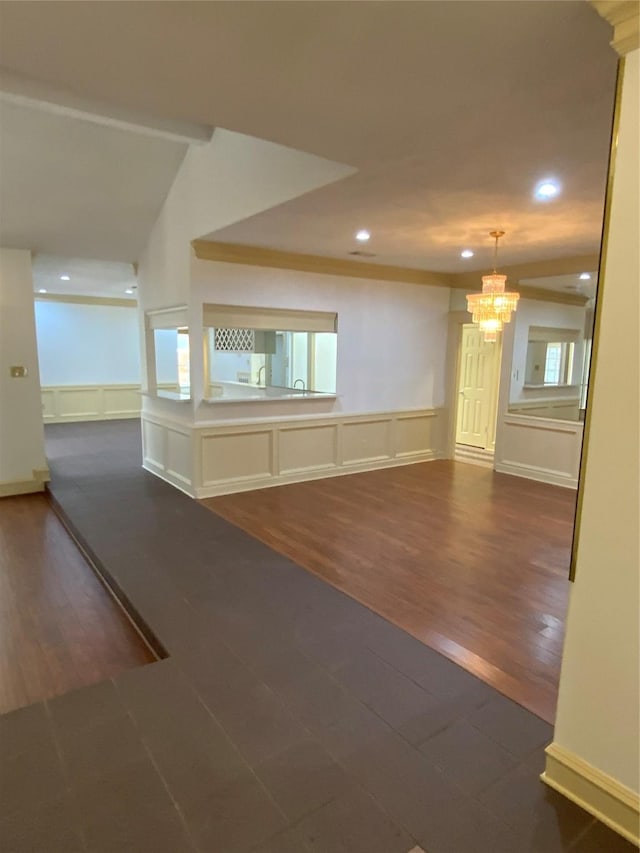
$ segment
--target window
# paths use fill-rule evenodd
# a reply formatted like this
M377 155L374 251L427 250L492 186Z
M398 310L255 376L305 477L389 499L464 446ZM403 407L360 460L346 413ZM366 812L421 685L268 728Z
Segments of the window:
M188 329L182 327L178 329L153 329L156 387L159 392L165 391L182 394L188 393L190 388L189 339Z
M562 345L559 343L550 343L546 345L546 351L544 373L544 377L543 381L545 385L556 385L560 384L562 352Z
M175 399L188 399L190 395L190 364L189 333L186 323L187 309L183 307L148 312L145 317L146 326L148 387L150 393Z
M207 365L205 384L205 397L231 399L304 396L313 393L336 394L337 353L336 314L324 312L204 305Z
M525 374L525 387L557 386L579 384L579 378L574 377L574 364L576 344L579 335L578 331L538 327L530 327L527 348Z

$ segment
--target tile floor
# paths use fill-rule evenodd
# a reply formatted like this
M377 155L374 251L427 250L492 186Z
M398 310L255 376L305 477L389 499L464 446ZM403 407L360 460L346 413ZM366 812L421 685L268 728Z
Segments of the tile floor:
M168 651L169 658L93 686L0 717L0 849L5 853L182 853L409 853L554 853L558 851L621 853L635 849L539 782L544 748L553 733L548 725L360 605L139 468L139 426L134 422L48 427L53 495L80 538ZM394 651L386 660L385 643Z

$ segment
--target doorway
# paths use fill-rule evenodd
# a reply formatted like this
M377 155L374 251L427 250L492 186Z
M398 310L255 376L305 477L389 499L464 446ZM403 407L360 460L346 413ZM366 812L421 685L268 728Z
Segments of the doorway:
M455 442L455 458L465 461L482 461L492 465L495 447L498 397L502 348L502 337L499 333L497 342L485 342L483 332L474 324L463 324L461 328L456 388L457 396Z

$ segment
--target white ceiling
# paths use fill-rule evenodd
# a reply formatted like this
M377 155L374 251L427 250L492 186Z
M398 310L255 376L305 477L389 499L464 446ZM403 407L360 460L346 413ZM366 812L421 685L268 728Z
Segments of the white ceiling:
M11 248L23 248L45 253L125 261L136 261L187 149L187 144L0 100L0 245Z
M91 260L75 258L63 258L49 255L37 254L33 262L33 284L35 293L44 288L49 294L62 294L80 296L86 295L125 299L135 299L137 286L136 275L132 264L128 263ZM68 281L61 280L62 275L70 277ZM126 290L133 290L133 294L127 294Z
M342 257L355 248L353 234L360 227L371 229L373 261L452 272L487 268L491 254L490 229L505 228L500 262L510 264L596 252L599 245L616 66L609 27L587 2L487 2L480 0L417 2L363 2L287 2L3 3L0 48L3 64L11 70L100 101L170 119L226 127L356 166L359 174L217 232L211 238ZM35 219L39 232L52 234L43 251L134 261L152 216L152 208L166 192L168 176L181 154L159 145L155 152L121 150L118 156L105 157L104 127L88 147L69 129L69 146L53 145L59 156L47 161L46 146L27 137L63 138L63 128L50 129L23 117L16 125L9 154L17 174L9 198L21 187L25 198L15 236L27 241ZM553 174L563 182L559 199L542 205L532 200L534 182ZM37 169L45 183L32 179L30 167L40 155L50 167ZM459 251L467 246L477 252L471 261L460 260ZM145 201L152 180L157 181L157 195ZM50 179L51 169L74 179ZM65 185L74 203L70 205L62 198Z
M598 282L598 274L597 270L585 270L590 276L590 280L581 280L578 274L553 276L542 278L526 278L520 279L520 284L532 287L546 289L571 294L571 293L589 298L593 298L596 293Z

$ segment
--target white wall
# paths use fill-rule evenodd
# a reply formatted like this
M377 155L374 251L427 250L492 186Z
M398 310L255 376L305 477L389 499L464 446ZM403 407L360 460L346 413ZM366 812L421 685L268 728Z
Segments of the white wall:
M189 272L190 242L233 223L354 173L355 168L249 136L218 127L208 145L192 145L186 155L157 220L139 264L139 297L144 310L189 302Z
M315 406L311 401L305 404L304 413L321 412L361 413L433 408L444 405L446 344L449 303L449 288L385 282L206 261L192 261L192 301L338 312L337 387L338 400ZM274 402L251 407L246 406L202 405L196 420L275 416L290 417L300 409L292 410L291 404ZM197 387L194 392L202 396Z
M218 128L207 145L190 147L160 212L138 264L138 298L142 311L187 304L190 309L190 329L201 329L199 306L192 301L190 273L191 241L274 206L353 174L356 170L352 167L246 135ZM171 403L146 397L143 402L144 411L162 413L172 410ZM192 360L191 372L192 385L200 387L203 383L202 360L199 354ZM143 374L142 386L146 389L146 350L143 327L141 327L141 359ZM184 407L173 408L177 416L184 417Z
M90 304L68 303L36 299L35 308L38 354L42 386L133 384L140 384L140 349L136 307Z
M638 248L640 221L638 200L640 129L640 51L636 50L626 57L607 249L600 278L600 323L596 365L590 391L590 429L587 443L575 581L571 594L564 651L554 743L566 755L575 756L637 794L640 789L639 718L640 675L639 590L639 420L640 356L638 331L640 270Z
M576 342L574 361L574 378L576 386L580 384L582 363L584 351L584 332L586 307L526 299L521 299L512 320L514 327L514 337L511 364L511 378L509 398L510 402L515 403L542 397L546 399L569 396L571 389L566 388L545 388L543 392L538 389L524 389L529 326L538 326L578 330L580 336Z
M0 484L5 495L29 489L6 485L34 482L34 471L46 472L46 464L34 315L31 255L29 251L0 249ZM28 375L24 378L10 378L9 369L13 364L27 367ZM39 487L35 483L32 491Z

